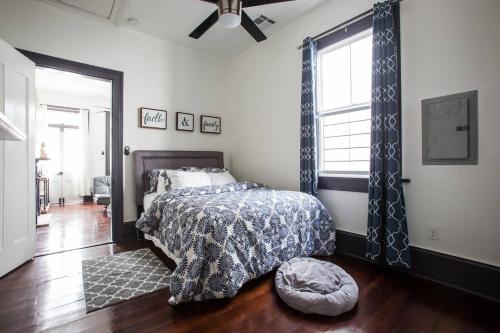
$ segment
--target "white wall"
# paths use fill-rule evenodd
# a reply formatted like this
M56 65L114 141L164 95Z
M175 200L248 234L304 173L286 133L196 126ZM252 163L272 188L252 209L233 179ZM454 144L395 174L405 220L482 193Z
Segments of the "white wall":
M91 178L98 176L102 176L106 175L106 154L101 154L106 151L106 112L101 112L91 111L89 114L89 164L90 170L89 174ZM111 159L111 154L109 154L109 155Z
M500 151L497 146L500 141L500 40L500 2L495 0L405 0L401 5L402 52L403 148L404 176L412 179L412 183L405 186L410 236L412 245L500 266L500 175ZM228 101L231 120L231 165L237 177L258 180L279 188L296 190L299 186L299 145L301 53L295 49L304 37L314 35L340 23L370 8L373 0L338 0L327 2L295 23L231 61L229 72L232 99ZM421 115L420 104L422 99L474 89L479 90L479 166L423 166L421 159ZM367 194L333 191L321 191L320 197L335 219L339 229L366 235ZM439 241L431 241L426 238L429 224L440 228Z
M125 29L121 29L33 0L0 0L0 38L16 47L71 60L118 70L124 72L124 145L130 146L132 150L143 149L173 149L220 150L224 151L228 163L228 131L224 130L229 125L223 112L224 70L224 61L151 37ZM217 115L223 116L223 135L205 135L198 133L176 132L174 123L176 110L198 114ZM124 158L124 221L136 220L135 195L133 168L133 155ZM138 113L137 109L142 106L168 110L168 131L142 129L138 127Z
M403 169L405 176L412 179L412 183L406 187L406 197L408 204L408 217L414 245L457 255L493 264L500 265L500 184L500 129L500 22L498 18L500 11L500 1L494 0L469 1L465 0L429 1L413 0L402 3L402 97L404 142ZM475 166L423 166L421 154L421 99L478 89L479 99L479 164ZM440 227L438 243L427 239L427 229L429 225Z

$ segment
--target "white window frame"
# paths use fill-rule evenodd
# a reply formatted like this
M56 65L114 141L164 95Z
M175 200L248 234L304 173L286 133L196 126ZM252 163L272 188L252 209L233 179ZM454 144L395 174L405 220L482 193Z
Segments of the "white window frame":
M321 69L321 56L325 54L372 35L374 30L370 28L323 49L317 52L317 83L316 87L317 91L317 101L318 105L316 118L317 118L318 153L319 176L341 177L352 178L368 178L369 171L342 171L324 170L323 151L324 153L323 144L324 137L323 134L323 117L330 115L366 110L371 108L371 101L366 103L356 104L328 110L322 110L322 93L321 89L322 85L323 77ZM350 91L352 100L352 80L350 81L351 87Z

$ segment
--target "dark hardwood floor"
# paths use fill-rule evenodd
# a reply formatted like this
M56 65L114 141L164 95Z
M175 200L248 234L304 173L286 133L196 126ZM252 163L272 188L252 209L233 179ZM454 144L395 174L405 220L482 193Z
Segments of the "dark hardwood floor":
M49 227L38 227L36 230L37 235L36 250L36 255L58 252L73 249L77 249L93 245L106 243L111 241L111 227L110 218L103 212L103 207L91 203L82 203L68 204L62 207L56 205L52 205L49 211L52 215L52 219Z
M329 259L342 267L356 279L360 290L358 304L353 311L334 318L303 314L289 308L278 298L273 285L274 272L246 285L234 299L208 302L194 302L173 307L168 304L169 293L166 289L88 314L86 314L81 275L81 261L148 246L172 269L172 263L162 252L146 241L130 241L119 244L110 244L38 257L22 266L0 280L0 332L13 332L53 331L58 332L155 332L159 331L178 332L313 332L335 331L340 332L443 332L500 332L500 304L486 300L345 256L338 256Z

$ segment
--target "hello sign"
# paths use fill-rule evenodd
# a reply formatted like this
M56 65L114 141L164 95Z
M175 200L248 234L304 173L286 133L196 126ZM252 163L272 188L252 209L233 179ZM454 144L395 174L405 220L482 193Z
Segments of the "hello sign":
M167 112L168 111L141 107L139 111L140 121L140 127L146 128L163 129L167 129Z

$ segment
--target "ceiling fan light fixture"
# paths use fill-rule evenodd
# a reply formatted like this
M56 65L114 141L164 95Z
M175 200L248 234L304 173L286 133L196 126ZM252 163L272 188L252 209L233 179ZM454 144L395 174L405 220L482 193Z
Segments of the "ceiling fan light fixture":
M241 22L241 18L242 2L241 0L219 0L218 5L219 20L222 25L227 28L234 28L240 26Z

